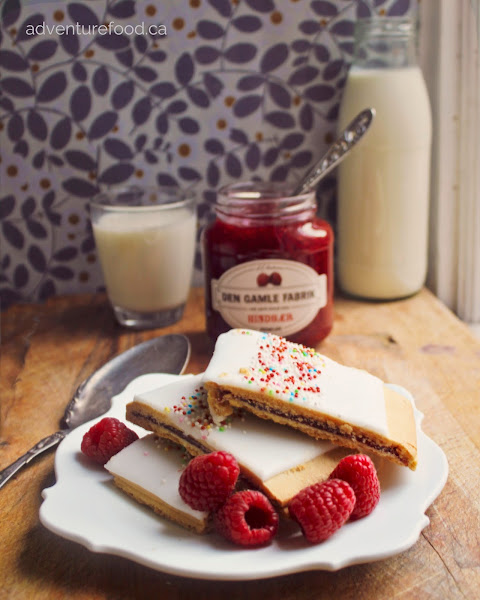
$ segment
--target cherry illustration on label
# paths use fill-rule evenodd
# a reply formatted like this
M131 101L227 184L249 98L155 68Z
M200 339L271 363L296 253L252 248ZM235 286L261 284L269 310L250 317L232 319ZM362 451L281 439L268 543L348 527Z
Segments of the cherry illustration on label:
M273 285L277 286L281 285L282 281L282 278L279 272L273 272L270 276L269 280Z
M257 284L259 287L263 287L267 285L269 283L270 279L270 277L265 273L260 273L257 277Z
M263 272L258 275L256 280L257 286L261 287L265 287L270 283L273 285L278 286L282 284L282 278L279 272L274 272L269 275Z

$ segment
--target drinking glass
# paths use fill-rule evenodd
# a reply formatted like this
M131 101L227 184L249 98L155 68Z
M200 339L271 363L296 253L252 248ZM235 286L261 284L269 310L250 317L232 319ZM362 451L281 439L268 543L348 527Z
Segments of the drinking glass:
M91 203L91 217L95 241L108 295L116 317L121 325L138 329L164 327L179 321L183 314L191 283L196 241L196 218L195 199L193 193L167 187L146 188L141 186L117 189L111 189L96 196Z

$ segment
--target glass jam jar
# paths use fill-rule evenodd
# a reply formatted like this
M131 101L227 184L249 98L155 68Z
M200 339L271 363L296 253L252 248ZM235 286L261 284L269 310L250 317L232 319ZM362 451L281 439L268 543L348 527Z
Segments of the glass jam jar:
M333 233L329 224L316 216L315 192L292 196L293 188L285 184L245 182L227 186L218 191L215 209L217 219L203 231L202 237L205 286L207 333L214 340L222 333L232 328L255 329L274 333L308 346L315 346L331 332L333 321Z

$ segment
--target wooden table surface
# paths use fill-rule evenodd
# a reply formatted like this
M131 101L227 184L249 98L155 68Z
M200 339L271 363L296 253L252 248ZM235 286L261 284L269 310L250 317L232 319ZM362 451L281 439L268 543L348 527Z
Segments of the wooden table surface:
M411 549L383 561L348 567L336 572L310 572L257 581L227 582L192 580L158 572L117 557L93 553L75 543L57 536L42 526L38 517L42 489L54 484L53 452L38 458L0 490L0 598L16 599L158 599L167 600L265 599L304 600L328 598L375 599L471 599L480 597L480 345L467 328L425 289L419 294L407 300L384 303L367 303L337 297L335 326L330 337L317 347L323 353L346 364L364 368L384 379L404 386L412 392L421 411L425 414L423 429L446 453L450 469L445 489L426 512L431 522ZM67 296L53 299L42 305L15 305L2 315L0 469L6 466L37 441L56 430L66 404L79 383L114 355L144 340L168 331L186 333L193 347L188 372L202 372L213 350L204 333L203 292L198 288L192 292L183 321L163 331L133 332L117 327L104 295Z

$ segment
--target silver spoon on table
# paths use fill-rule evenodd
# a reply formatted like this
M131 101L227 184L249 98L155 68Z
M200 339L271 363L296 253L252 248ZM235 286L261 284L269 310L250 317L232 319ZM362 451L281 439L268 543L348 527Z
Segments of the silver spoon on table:
M375 108L367 108L359 113L347 126L336 141L331 145L325 155L320 159L295 188L294 195L299 195L314 190L320 180L324 177L342 161L357 143L361 140L368 130L375 116Z
M151 373L161 373L181 374L187 363L190 355L190 344L188 338L179 334L168 334L150 340L133 347L112 359L101 367L79 386L66 408L61 424L61 429L43 439L13 463L0 471L0 488L18 471L38 455L55 446L72 430L78 426L102 415L111 407L111 398L121 392L132 380L141 375Z

